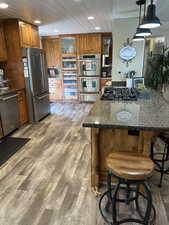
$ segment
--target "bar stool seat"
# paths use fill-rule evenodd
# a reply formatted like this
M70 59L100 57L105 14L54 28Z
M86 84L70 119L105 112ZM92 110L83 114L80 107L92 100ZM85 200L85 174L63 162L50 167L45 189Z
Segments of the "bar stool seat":
M152 173L154 169L154 164L151 159L142 155L137 153L127 152L115 152L110 154L109 154L106 160L106 164L108 168L115 176L130 180L144 180L150 176L151 176Z

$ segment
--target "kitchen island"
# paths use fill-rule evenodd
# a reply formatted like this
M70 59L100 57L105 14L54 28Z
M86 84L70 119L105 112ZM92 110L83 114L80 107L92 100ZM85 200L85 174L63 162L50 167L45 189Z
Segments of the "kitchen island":
M169 105L161 95L156 92L150 91L146 91L149 95L149 97L144 97L144 93L137 101L106 101L98 100L94 105L92 109L88 115L83 122L83 126L86 127L91 128L91 183L92 189L97 191L100 183L106 181L107 170L106 167L105 160L107 156L110 152L117 151L129 152L129 151L141 153L149 158L151 150L151 144L152 140L156 138L160 132L169 132Z

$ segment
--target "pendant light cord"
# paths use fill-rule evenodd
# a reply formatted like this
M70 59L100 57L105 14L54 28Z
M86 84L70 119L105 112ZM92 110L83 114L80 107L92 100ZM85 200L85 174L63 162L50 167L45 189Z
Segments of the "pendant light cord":
M146 0L145 0L144 9L144 18L145 20L146 12Z
M139 18L139 26L141 23L141 10L142 12L141 8L142 10L142 5L140 3L140 7Z

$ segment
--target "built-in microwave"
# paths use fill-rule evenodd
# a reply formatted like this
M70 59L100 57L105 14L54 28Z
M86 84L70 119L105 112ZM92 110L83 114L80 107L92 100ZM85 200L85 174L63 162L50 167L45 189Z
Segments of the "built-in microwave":
M100 67L101 61L100 54L86 54L84 55L80 55L79 63L79 67L80 71L79 72L80 76L100 76L100 71L101 65Z

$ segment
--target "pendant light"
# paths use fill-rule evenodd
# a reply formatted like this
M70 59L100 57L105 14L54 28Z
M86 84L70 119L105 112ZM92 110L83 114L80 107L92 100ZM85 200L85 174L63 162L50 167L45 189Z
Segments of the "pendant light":
M146 28L140 28L141 23L142 9L142 5L145 5L146 1L144 0L140 0L135 3L140 6L139 17L139 24L136 30L136 32L135 36L143 37L147 37L152 35L152 33L150 29Z
M135 35L132 40L134 42L144 41L146 39L142 36L137 36Z
M156 28L160 26L161 26L161 24L160 20L156 15L156 6L157 5L153 4L153 0L151 0L151 4L148 7L147 11L147 15L145 15L146 8L146 4L145 2L144 17L142 23L140 26L140 28L147 28L151 29L152 28Z

